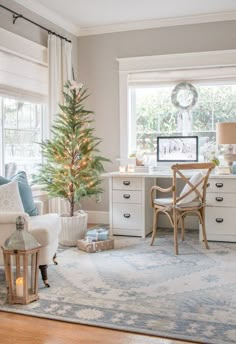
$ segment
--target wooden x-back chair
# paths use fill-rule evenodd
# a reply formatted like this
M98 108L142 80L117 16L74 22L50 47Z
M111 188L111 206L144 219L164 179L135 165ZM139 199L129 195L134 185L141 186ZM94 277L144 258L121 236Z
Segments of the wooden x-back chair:
M187 215L192 214L198 215L201 225L204 242L207 249L209 248L206 234L205 223L205 212L206 190L208 182L208 178L215 165L211 163L188 163L184 164L176 164L171 166L173 174L172 186L164 189L156 185L151 188L151 204L153 208L153 231L151 241L152 246L156 236L157 228L157 221L159 213L165 213L169 219L174 231L174 244L175 254L178 255L178 226L180 223L182 240L184 240L184 219ZM167 193L168 192L172 192L172 198L155 198L156 191ZM183 189L179 195L177 195L177 181L181 179L184 181L185 185ZM185 175L190 172L192 173L192 177L190 179Z

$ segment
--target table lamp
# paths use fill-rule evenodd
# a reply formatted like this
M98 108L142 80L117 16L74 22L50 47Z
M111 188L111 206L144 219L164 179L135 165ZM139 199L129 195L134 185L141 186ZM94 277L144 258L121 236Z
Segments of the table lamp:
M232 165L233 161L236 161L236 154L233 153L233 144L236 144L236 122L220 122L216 124L216 138L217 144L229 145L228 146L224 154L224 159L228 164L230 166Z

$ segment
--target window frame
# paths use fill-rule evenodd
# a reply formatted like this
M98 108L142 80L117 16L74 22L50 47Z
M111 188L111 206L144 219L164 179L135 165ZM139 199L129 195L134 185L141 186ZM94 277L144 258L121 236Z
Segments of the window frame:
M50 121L48 117L47 105L48 99L48 48L4 29L0 27L0 59L3 63L3 67L0 72L0 97L11 98L20 101L26 101L32 103L42 104L44 111L44 115L42 119L42 138L45 139L49 138L50 126ZM3 138L3 125L1 121L0 126L1 135L0 150L2 156L0 159L0 174L4 175L3 156L4 145ZM13 65L13 70L8 67ZM2 109L0 109L2 119Z
M196 81L201 82L213 80L223 81L226 80L236 80L236 50L227 50L223 51L199 52L192 53L176 54L126 58L118 58L119 68L119 91L120 113L120 158L126 158L130 155L132 151L131 132L135 130L131 125L131 119L129 115L129 86L132 85L132 76L136 74L136 85L144 85L148 83L145 80L145 73L150 76L153 73L160 73L164 75L172 74L171 84L175 80L176 84L181 81L195 82ZM158 80L150 80L149 85L157 84ZM168 77L159 82L168 83ZM200 78L196 79L196 74L200 74ZM140 84L137 80L140 74Z

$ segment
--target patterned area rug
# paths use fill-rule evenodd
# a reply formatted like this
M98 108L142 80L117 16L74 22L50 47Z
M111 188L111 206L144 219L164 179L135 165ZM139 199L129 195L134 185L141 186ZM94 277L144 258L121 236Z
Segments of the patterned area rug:
M58 255L59 266L50 266L49 271L51 288L45 289L40 280L39 300L26 306L18 305L11 306L6 304L6 293L2 270L0 280L0 310L78 323L137 332L209 344L236 343L236 244L224 243L210 243L210 251L206 250L198 240L197 233L193 234L187 233L185 242L180 243L179 256L173 255L173 242L171 233L160 234L153 247L149 247L150 239L115 237L115 250L87 254L75 248L60 248Z

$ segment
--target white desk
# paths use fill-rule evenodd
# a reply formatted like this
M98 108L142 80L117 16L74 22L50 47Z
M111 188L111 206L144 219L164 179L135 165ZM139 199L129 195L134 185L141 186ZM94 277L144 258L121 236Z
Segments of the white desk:
M173 178L171 169L158 172L142 172L126 173L114 172L108 173L104 176L109 177L109 191L110 223L112 234L117 235L139 236L144 237L152 231L152 224L153 212L150 203L150 188L154 185L158 183L157 179L161 178ZM210 186L207 190L206 227L208 240L219 241L229 241L236 242L236 175L217 175L211 174L209 181Z

